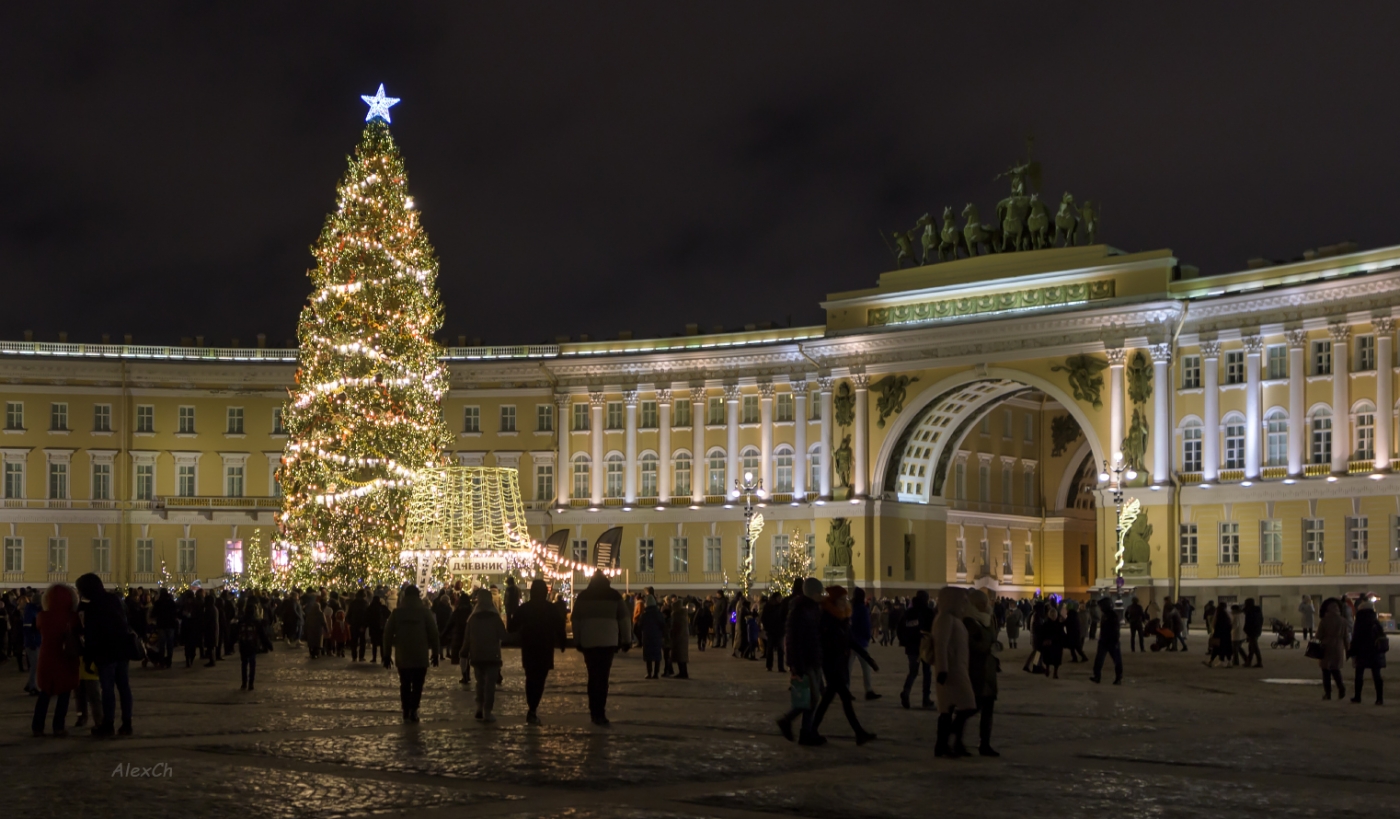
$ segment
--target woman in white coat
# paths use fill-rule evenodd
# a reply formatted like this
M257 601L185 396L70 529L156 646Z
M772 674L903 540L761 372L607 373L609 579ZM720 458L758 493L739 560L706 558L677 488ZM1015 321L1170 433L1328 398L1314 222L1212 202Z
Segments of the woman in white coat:
M1300 618L1300 627L1302 634L1302 639L1305 643L1312 638L1317 625L1316 620L1317 610L1310 596L1304 594L1298 607Z
M966 589L948 586L940 590L937 601L938 611L932 626L935 657L936 687L936 703L940 711L935 756L959 757L971 755L963 743L963 730L969 718L977 713L976 695L969 676L969 636L963 621L970 609Z

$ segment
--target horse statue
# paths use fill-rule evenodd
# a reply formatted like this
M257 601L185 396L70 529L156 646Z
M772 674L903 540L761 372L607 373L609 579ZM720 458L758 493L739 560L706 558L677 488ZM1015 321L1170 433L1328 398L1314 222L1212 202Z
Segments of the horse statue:
M1081 211L1082 219L1088 235L1087 239L1088 245L1096 244L1099 227L1100 216L1099 209L1095 208L1092 200L1086 200Z
M945 206L939 244L937 248L939 261L957 260L959 247L966 248L962 233L956 224L953 206ZM970 251L968 255L973 255Z
M1002 229L1002 237L999 250L1003 252L1010 250L1017 251L1026 249L1027 242L1026 225L1026 217L1030 208L1028 196L1014 195L997 203L997 213Z
M1039 195L1033 193L1030 197L1030 214L1027 220L1030 244L1036 250L1052 246L1049 233L1050 218L1045 204L1039 200Z
M934 227L932 218L930 213L926 213L917 220L914 231L919 233L921 245L920 265L926 265L930 263L937 241L938 234Z
M978 210L974 204L968 203L961 214L967 220L963 231L964 243L970 257L979 255L979 245L985 247L987 252L996 252L1000 237L1000 231L994 227L985 225L981 222Z
M1055 234L1054 241L1058 243L1063 241L1062 247L1076 246L1077 242L1077 235L1079 219L1074 204L1073 196L1069 192L1065 192L1055 218ZM1060 240L1063 232L1064 238Z

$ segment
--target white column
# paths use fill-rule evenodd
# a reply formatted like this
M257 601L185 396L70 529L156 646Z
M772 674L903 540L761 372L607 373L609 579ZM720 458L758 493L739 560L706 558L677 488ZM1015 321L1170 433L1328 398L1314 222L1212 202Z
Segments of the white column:
M820 468L820 496L829 500L832 496L832 466L833 462L832 441L832 429L834 408L833 403L833 379L829 377L818 377L821 406L820 429L820 450L819 454Z
M624 500L629 505L635 503L637 495L637 418L636 420L638 394L636 390L624 391L625 417L625 448L626 470L624 480Z
M556 488L559 507L569 506L572 486L572 465L570 448L571 424L570 414L572 403L571 398L568 394L553 396L558 410L558 418L556 426L558 438L558 463L556 471Z
M1110 348L1106 350L1110 371L1110 425L1109 458L1111 464L1117 464L1121 456L1124 433L1124 375L1126 352L1125 348Z
M1351 450L1351 417L1349 401L1349 367L1348 344L1350 329L1346 324L1333 324L1328 328L1332 338L1332 383L1333 389L1332 450L1332 473L1345 474L1348 469Z
M1261 458L1260 442L1262 429L1260 368L1263 345L1262 338L1256 334L1243 338L1247 357L1246 366L1247 377L1245 455L1245 477L1252 480L1259 478Z
M1376 317L1371 321L1376 338L1376 405L1375 428L1375 470L1384 471L1389 469L1392 443L1391 437L1394 412L1393 395L1393 351L1394 320L1390 317Z
M1220 463L1220 432L1218 362L1220 346L1218 341L1210 340L1199 343L1202 356L1204 405L1203 454L1203 475L1205 480L1213 482L1218 478Z
M763 483L764 491L771 494L774 490L773 479L773 420L774 384L770 382L763 382L758 385L760 396L760 421L761 425L760 458L760 476Z
M1169 411L1171 386L1169 371L1171 356L1171 345L1166 343L1152 345L1151 350L1154 371L1153 410L1153 427L1151 434L1153 445L1152 481L1154 485L1165 485L1170 479L1172 430Z
M724 392L726 407L726 471L725 494L731 496L734 492L735 481L739 475L739 417L740 389L738 385L725 385Z
M799 380L790 382L794 403L794 457L793 498L798 501L805 500L805 494L808 488L806 482L808 477L807 442L807 382Z
M693 386L690 391L692 406L692 504L702 504L707 491L708 469L705 446L707 389L703 386Z
M1289 477L1298 477L1303 474L1305 460L1305 442L1307 438L1307 423L1305 403L1305 387L1306 375L1305 350L1308 342L1306 330L1298 329L1286 331L1289 348L1289 417L1287 445Z
M658 503L664 503L670 500L672 485L671 434L671 408L672 394L670 389L657 389L656 394L658 409L658 482L657 489Z
M865 372L851 374L855 391L854 434L853 457L853 497L865 498L869 492L867 456L868 397L869 377Z
M591 458L591 502L598 506L603 502L605 481L605 466L603 461L604 447L604 419L605 397L600 391L589 393L591 417L590 422Z

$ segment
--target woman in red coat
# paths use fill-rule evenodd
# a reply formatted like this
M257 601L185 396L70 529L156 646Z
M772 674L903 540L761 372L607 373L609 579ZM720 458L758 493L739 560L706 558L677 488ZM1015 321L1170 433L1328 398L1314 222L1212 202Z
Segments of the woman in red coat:
M41 640L38 654L37 673L38 694L32 725L34 736L42 736L50 698L57 695L53 724L53 737L67 736L64 726L70 695L78 686L80 648L78 639L81 629L77 611L77 596L69 586L54 583L43 596L43 611L37 616L37 625Z

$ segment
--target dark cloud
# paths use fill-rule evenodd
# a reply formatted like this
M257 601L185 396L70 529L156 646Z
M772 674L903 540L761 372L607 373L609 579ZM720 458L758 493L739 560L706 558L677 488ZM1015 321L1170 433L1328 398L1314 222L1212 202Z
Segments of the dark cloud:
M340 3L146 4L59 13L34 3L0 11L0 76L5 76L5 122L0 127L0 277L0 337L68 330L75 340L128 332L153 343L201 333L216 343L265 331L275 342L289 336L308 289L309 253L364 115L358 96L383 83L405 102L393 110L415 193L441 260L448 333L503 343L543 341L560 334L674 334L687 322L732 327L761 320L815 322L825 293L868 286L890 261L877 233L970 201L988 209L1002 191L991 177L1022 153L1025 133L1034 132L1050 198L1065 190L1103 202L1105 238L1129 251L1165 247L1212 273L1239 268L1248 256L1293 257L1306 248L1350 238L1368 247L1395 243L1397 11L1391 4L1320 15L1316 4L1222 4L1171 10L1091 2L1029 6L768 3L665 7L626 4Z

